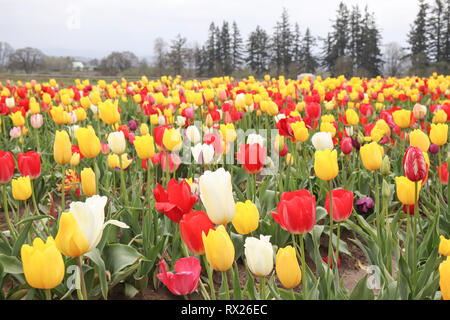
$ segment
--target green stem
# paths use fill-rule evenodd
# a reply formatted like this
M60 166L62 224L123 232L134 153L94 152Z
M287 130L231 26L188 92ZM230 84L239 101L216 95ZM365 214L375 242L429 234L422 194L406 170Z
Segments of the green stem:
M332 184L330 179L328 185L329 183L330 205L330 222L329 239L328 258L328 266L330 270L331 268L331 262L333 258L332 235L333 237L333 210L332 191Z
M45 294L46 300L50 300L48 301L52 300L52 298L51 289L45 289L44 292L45 290Z
M6 184L3 184L3 196L5 216L8 227L10 231L11 236L15 243L16 237L16 231L12 224L11 223L9 215L8 208L7 195Z
M82 269L82 263L83 263L82 259L82 255L78 257L77 262L79 268L81 287L81 296L83 300L87 300L88 299L87 294L85 281L84 276Z
M302 234L299 235L300 243L301 256L302 270L302 278L303 292L304 300L308 299L307 298L307 290L306 271L306 263L304 247L304 235Z
M227 271L223 271L222 274L223 280L225 284L225 288L226 296L227 300L230 300L230 295L228 282Z
M266 299L265 286L266 288L265 283L265 278L263 275L260 280L260 298L261 300L265 300Z
M97 196L99 193L99 187L98 182L99 170L97 170L98 168L97 161L97 157L94 157L93 160L93 167L95 168L93 168L95 175L96 191Z
M413 260L414 262L412 267L413 275L413 281L415 281L416 271L417 273L417 258L416 254L417 246L417 221L419 216L418 201L418 183L419 182L415 181L415 189L414 187L415 193L414 213L413 228Z
M338 221L337 226L337 237L336 254L336 261L339 257L339 253L340 237L340 229L341 231L340 226L341 225Z
M65 210L65 170L66 165L62 165L62 188L61 192L62 206L62 210L60 211L64 212Z
M291 288L290 291L292 298L292 300L296 300L294 290L295 289Z
M41 148L40 150L40 143L39 138L38 129L34 128L35 140L36 140L37 152L40 152Z
M166 180L165 178L166 188L167 188L169 181L170 177L169 162L169 157L167 149L165 152L166 172Z
M152 188L151 181L151 170L150 166L151 162L151 159L147 159L147 184L146 188L148 209L148 213L150 218L150 226L154 225L153 224L152 206L151 195ZM153 235L150 237L153 238Z
M205 254L204 253L203 258L204 264L207 271L209 282L210 284L211 296L213 300L216 300L216 297L214 283L213 281L211 268L208 262Z
M120 168L121 190L121 193L124 198L124 201L125 205L128 205L128 196L126 192L125 181L123 166L123 163L122 158L123 157L119 156Z

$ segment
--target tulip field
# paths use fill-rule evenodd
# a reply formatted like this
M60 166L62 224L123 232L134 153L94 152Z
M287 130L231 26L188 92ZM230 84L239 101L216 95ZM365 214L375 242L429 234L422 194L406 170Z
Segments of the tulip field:
M297 80L267 75L260 79L219 77L202 80L168 76L130 81L124 78L111 81L93 79L64 81L0 81L0 299L17 300L174 299L201 300L437 300L450 299L450 192L448 186L448 122L450 118L450 76L434 74L429 77L383 78L307 77Z

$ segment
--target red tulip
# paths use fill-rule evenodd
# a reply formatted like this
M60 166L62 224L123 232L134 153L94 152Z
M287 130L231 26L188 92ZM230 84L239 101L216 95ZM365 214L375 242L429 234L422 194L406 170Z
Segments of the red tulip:
M445 162L443 163L442 163L441 167L437 166L437 169L438 175L441 179L442 184L448 184L448 174L447 163Z
M239 152L236 152L236 157L238 162L244 167L245 171L251 174L255 174L261 171L264 165L266 158L266 152L267 154L266 148L257 143L252 144L248 144L242 145L241 144Z
M182 258L177 261L174 268L177 273L167 272L164 259L160 261L159 264L161 271L157 276L160 281L165 284L172 293L176 295L184 295L189 294L197 290L200 275L201 271L200 261L195 257L189 257L185 258Z
M352 143L352 139L349 137L345 137L347 138L343 138L340 145L341 149L344 154L348 154L351 153L353 148Z
M353 199L354 197L353 192L342 189L336 189L332 190L333 212L333 220L337 222L341 222L347 219L351 214L353 206ZM328 193L325 200L325 208L330 216L330 202L329 200L330 194Z
M159 125L161 126L154 127L153 132L155 142L160 148L164 148L163 141L164 132L166 129L170 129L173 127L169 125Z
M303 234L312 230L315 224L316 218L316 209L315 196L311 196L308 190L300 190L281 194L281 200L277 206L277 212L271 212L273 219L285 230L294 234Z
M322 261L324 261L328 266L328 256L324 257L322 257ZM341 261L341 260L339 256L337 258L337 266L339 269ZM333 261L335 259L331 259L333 260L330 262L330 267L332 270L333 266Z
M315 102L310 102L312 103L306 103L305 110L306 116L312 120L318 120L321 116L321 108L320 104Z
M192 212L185 214L182 218L180 222L180 230L182 237L188 248L192 253L197 255L201 255L205 253L202 237L202 232L205 232L205 235L207 235L210 229L214 229L214 225L204 211L192 211Z
M427 165L424 157L422 152L419 147L410 146L406 151L404 156L403 163L403 167L405 172L405 176L410 180L415 182L423 180L427 174Z
M35 179L39 177L41 173L41 162L40 153L38 153L34 151L27 151L29 152L19 154L17 159L18 163L18 167L20 172L22 176L30 176L30 179Z
M153 192L156 201L155 205L156 209L166 215L171 220L176 223L180 222L183 215L191 211L192 207L198 200L198 196L194 195L191 195L191 189L188 183L183 179L179 184L175 179L171 179L168 184L167 191L158 183Z
M0 184L4 184L8 183L11 179L14 173L15 167L15 162L12 153L8 151L6 152L0 150Z

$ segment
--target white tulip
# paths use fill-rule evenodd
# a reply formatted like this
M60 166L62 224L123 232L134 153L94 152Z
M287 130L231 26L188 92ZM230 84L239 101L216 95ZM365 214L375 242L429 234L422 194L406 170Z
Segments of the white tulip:
M287 118L286 117L286 115L282 113L280 113L275 116L274 117L275 122L277 123L279 120Z
M244 244L245 250L245 255L247 262L247 264L251 272L257 276L268 276L273 269L274 261L274 254L272 245L270 242L270 236L260 235L260 239L253 237L247 237Z
M247 138L247 144L252 144L257 143L262 147L264 147L264 141L265 139L261 135L252 133L253 134L249 134L249 136Z
M92 114L98 114L98 107L92 104L91 105L89 109L94 113Z
M119 132L114 132L109 134L108 137L108 145L113 153L120 155L121 154L125 152L126 146L125 137L123 132L121 131L117 131Z
M230 173L223 168L220 168L213 172L207 170L200 178L199 184L200 190L200 197L204 206L205 206L207 215L214 224L225 224L229 222L234 218L235 212L235 202L233 197L232 188L231 177Z
M15 102L14 97L9 97L11 98L6 98L5 101L7 107L9 108L13 108L15 106Z
M321 151L325 149L333 150L334 145L332 140L332 136L330 132L317 132L312 136L311 140L313 145L316 150Z
M188 127L187 126L185 133L185 134L187 138L191 143L196 144L200 142L201 138L200 133L197 127L192 125Z
M165 125L166 123L165 117L163 115L159 115L161 116L158 116L158 124L161 125Z
M186 118L182 116L178 115L180 116L177 116L176 121L177 125L181 127L185 125L186 121Z
M353 126L347 126L349 127L345 127L346 134L350 137L353 135Z
M73 215L77 224L84 235L88 243L88 251L90 251L97 246L101 239L103 231L107 224L112 224L122 228L128 228L128 225L122 222L115 220L109 220L105 222L105 215L104 211L107 201L107 197L103 196L95 195L94 196L87 198L85 202L72 202L69 210Z
M203 164L208 164L212 162L214 158L214 149L213 145L204 144L198 143L192 148L191 149L192 154L196 163Z

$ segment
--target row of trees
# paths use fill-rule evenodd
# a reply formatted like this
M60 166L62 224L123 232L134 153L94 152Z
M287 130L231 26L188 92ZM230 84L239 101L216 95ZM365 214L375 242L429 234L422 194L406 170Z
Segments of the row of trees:
M288 11L284 9L271 34L259 26L244 39L241 34L236 22L230 23L225 21L221 24L211 23L208 30L208 37L205 44L191 43L179 34L168 43L160 37L155 40L153 49L154 55L150 66L145 59L139 59L132 51L113 52L99 61L95 59L90 63L103 75L131 75L146 74L150 76L160 76L166 74L182 74L186 76L207 77L231 74L241 76L252 74L260 76L266 73L294 77L300 73L315 73L350 76L402 75L409 73L427 75L434 71L449 73L450 69L450 0L431 0L431 4L423 0L418 0L419 6L417 15L407 36L409 47L403 48L397 43L385 44L383 56L380 31L377 26L375 16L366 7L362 11L357 4L349 8L343 1L339 5L331 29L325 38L314 37L309 27L302 33L297 23L290 24ZM7 43L0 41L0 68L12 70L22 70L28 73L43 69L50 72L71 70L73 59L68 57L47 57L38 49L28 47L15 50Z

